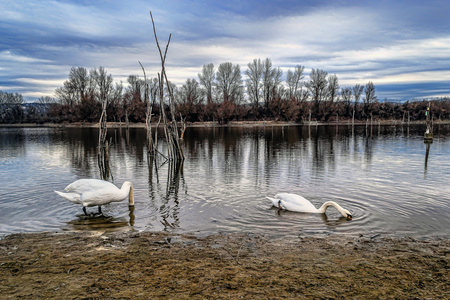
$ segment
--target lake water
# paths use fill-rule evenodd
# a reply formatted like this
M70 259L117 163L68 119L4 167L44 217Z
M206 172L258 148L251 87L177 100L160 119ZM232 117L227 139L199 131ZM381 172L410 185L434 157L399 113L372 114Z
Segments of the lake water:
M90 230L111 231L164 231L205 235L223 232L242 232L270 236L326 235L333 234L360 234L366 236L411 236L417 238L433 236L447 236L450 232L450 129L448 125L436 125L434 143L426 145L423 139L424 127L385 126L361 127L338 126L300 126L240 128L188 128L185 133L184 148L186 159L180 169L159 159L150 167L147 159L145 129L109 129L112 181L119 186L126 180L133 181L135 196L135 210L130 212L126 201L103 206L103 213L109 217L85 218L81 207L59 197L53 190L63 190L66 185L80 178L100 178L97 155L98 130L90 128L0 128L0 237L6 234L22 232ZM290 192L302 195L318 207L325 201L333 200L353 213L353 221L346 220L333 208L328 209L326 215L280 212L265 198L279 192ZM96 212L96 206L87 210Z

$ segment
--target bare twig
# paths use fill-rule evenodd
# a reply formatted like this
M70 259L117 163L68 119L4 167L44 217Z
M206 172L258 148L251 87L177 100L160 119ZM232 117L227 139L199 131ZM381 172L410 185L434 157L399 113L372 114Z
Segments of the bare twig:
M148 87L146 75L145 70L140 61L139 63L144 73L145 89L145 101L147 106L146 115L146 127L147 133L148 147L148 151L151 155L155 155L154 149L151 126L152 109L152 105L149 98L148 91Z

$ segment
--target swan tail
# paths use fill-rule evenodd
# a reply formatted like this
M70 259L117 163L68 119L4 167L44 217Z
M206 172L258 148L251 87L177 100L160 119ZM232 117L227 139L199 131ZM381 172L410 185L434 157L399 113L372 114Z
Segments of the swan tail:
M56 193L60 196L67 200L68 200L76 204L81 204L80 195L76 193L65 193L57 191L53 191Z

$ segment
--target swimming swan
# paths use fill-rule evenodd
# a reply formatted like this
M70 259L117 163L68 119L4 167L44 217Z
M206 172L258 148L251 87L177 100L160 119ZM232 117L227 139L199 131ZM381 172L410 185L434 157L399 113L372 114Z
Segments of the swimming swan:
M87 216L86 207L97 206L99 214L101 214L101 205L113 202L119 202L129 197L129 206L134 206L133 186L131 182L125 181L120 189L113 184L107 181L96 179L80 179L68 185L65 189L66 193L57 191L55 193L68 200L76 204L83 204L83 211Z
M335 207L340 214L349 220L353 219L351 213L347 210L341 207L340 205L333 201L327 201L318 209L309 201L303 197L299 195L288 193L280 193L275 195L276 198L266 197L271 201L273 205L283 209L296 212L313 213L325 213L326 209L330 206Z

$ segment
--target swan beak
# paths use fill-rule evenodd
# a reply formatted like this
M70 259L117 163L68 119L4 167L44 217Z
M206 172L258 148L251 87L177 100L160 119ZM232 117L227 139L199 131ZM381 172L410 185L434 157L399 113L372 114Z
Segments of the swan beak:
M347 220L352 220L352 215L347 214L349 215L347 215Z

